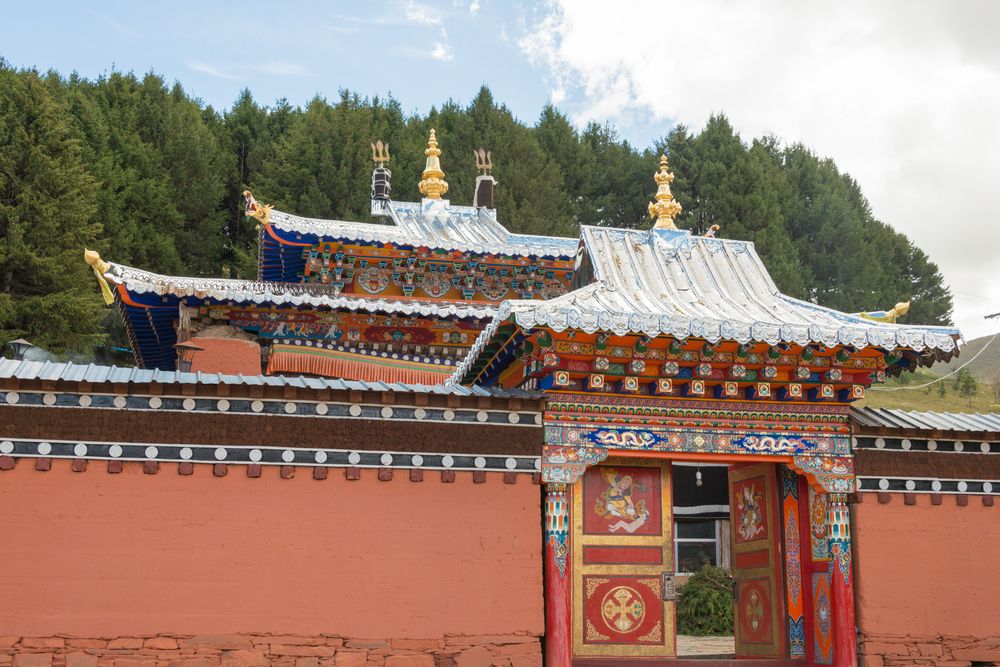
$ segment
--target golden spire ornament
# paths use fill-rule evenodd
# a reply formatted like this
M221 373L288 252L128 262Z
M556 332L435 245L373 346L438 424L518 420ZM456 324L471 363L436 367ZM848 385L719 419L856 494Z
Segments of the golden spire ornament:
M650 203L648 209L650 216L656 219L653 229L677 229L673 219L683 210L681 206L673 197L670 190L670 184L674 179L674 174L668 171L668 159L664 153L660 159L660 170L654 175L654 179L658 185L655 201Z
M426 159L425 168L422 174L422 179L419 183L419 190L427 199L441 199L442 195L448 192L448 184L444 179L445 175L441 168L439 158L441 153L437 143L435 130L431 128L427 148L425 152Z

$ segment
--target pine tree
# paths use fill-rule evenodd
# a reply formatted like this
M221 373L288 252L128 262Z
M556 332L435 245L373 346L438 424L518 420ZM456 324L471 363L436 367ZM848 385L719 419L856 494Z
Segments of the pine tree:
M22 337L52 352L86 351L104 338L100 328L104 313L88 267L82 260L83 246L94 245L101 227L92 221L97 183L87 173L82 154L82 142L71 121L66 105L53 97L47 84L35 71L15 71L0 60L0 256L0 343Z

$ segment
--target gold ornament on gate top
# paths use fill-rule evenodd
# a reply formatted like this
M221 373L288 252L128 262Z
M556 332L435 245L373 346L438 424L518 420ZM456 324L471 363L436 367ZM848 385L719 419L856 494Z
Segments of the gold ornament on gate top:
M386 162L390 161L389 144L379 140L371 144L373 161L377 163L380 168L384 167Z
M427 199L441 199L442 195L448 192L448 184L444 179L445 175L441 168L439 158L441 154L436 138L436 131L431 128L427 148L425 152L426 159L425 168L422 174L422 179L419 183L419 190Z
M674 179L674 174L668 171L668 159L664 153L660 159L660 170L654 175L654 179L658 185L655 201L650 203L648 209L650 216L656 219L653 229L677 229L673 219L682 211L681 205L674 199L670 190L670 184Z

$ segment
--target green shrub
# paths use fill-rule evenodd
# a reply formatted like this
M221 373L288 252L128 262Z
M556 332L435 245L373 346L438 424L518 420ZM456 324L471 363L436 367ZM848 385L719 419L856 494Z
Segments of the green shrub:
M708 635L730 635L734 632L732 578L726 569L709 565L705 565L700 571L692 576L678 591L679 595L677 606L677 634L701 636Z

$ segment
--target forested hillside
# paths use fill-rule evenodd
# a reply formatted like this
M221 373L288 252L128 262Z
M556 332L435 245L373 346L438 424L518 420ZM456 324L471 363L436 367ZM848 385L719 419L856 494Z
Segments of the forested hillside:
M780 288L788 294L847 311L885 308L912 298L909 322L948 323L952 299L935 265L903 235L873 217L859 185L831 161L771 136L745 141L722 115L709 118L700 132L676 126L651 147L637 148L620 139L612 127L593 124L577 130L559 110L547 106L531 124L520 122L484 88L467 104L449 100L425 115L407 114L395 99L364 99L345 91L333 100L317 98L301 109L280 101L266 107L245 92L226 110L214 110L158 76L115 73L96 80L17 70L0 61L0 343L20 336L57 353L89 355L107 341L118 316L101 306L98 289L81 257L82 246L97 248L105 259L165 273L255 278L256 229L242 216L241 190L251 188L258 200L300 215L368 221L372 140L381 139L391 144L394 199L415 200L428 129L436 128L453 203L471 204L475 174L472 149L482 146L492 150L499 217L514 232L576 236L579 223L645 228L659 152L668 151L676 178L672 189L684 208L677 224L700 233L717 223L722 237L753 240Z

